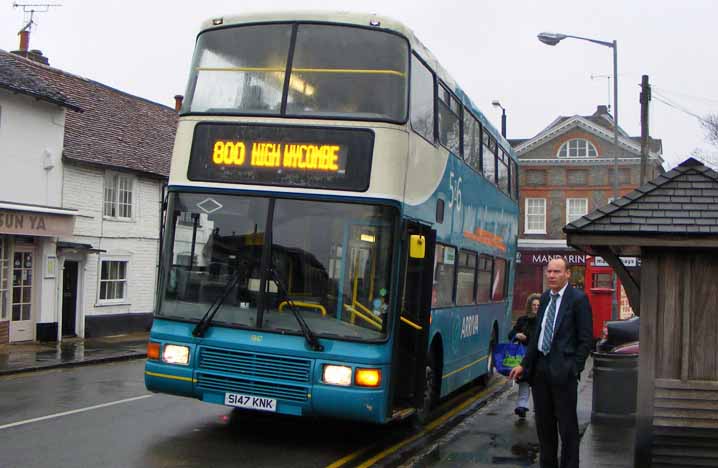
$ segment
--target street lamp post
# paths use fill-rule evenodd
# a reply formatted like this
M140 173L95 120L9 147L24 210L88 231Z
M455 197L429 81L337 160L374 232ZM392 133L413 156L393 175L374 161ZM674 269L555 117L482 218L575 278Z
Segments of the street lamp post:
M618 169L618 87L617 58L617 41L608 42L579 36L543 32L538 35L538 38L542 43L553 46L557 45L562 40L568 38L583 40L611 48L613 49L613 65L614 87L614 124L613 135L614 151L613 166L614 171L613 184L613 198L617 199L619 196L618 182L619 178Z
M502 112L501 121L501 133L504 138L506 138L506 114L505 109L500 103L497 99L491 102L493 106L501 108Z
M613 49L613 65L614 87L614 107L613 111L614 115L613 141L614 145L613 170L614 174L612 187L613 191L613 198L617 199L619 196L618 179L619 181L618 160L618 94L617 51L617 41L608 42L584 37L555 33L544 32L537 35L538 39L543 43L551 46L555 46L563 39L570 38L582 40L608 47ZM613 276L614 292L612 299L612 320L618 319L616 295L616 279L615 272Z

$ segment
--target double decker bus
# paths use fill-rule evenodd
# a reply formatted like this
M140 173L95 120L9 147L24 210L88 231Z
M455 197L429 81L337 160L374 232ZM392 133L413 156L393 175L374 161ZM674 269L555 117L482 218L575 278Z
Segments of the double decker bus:
M148 389L238 408L301 416L318 415L381 423L414 415L425 420L439 399L473 380L492 375L491 348L510 328L518 211L517 163L510 147L409 29L391 19L359 14L300 13L215 18L206 22L199 33L174 146L161 247L157 305L148 348L145 382Z

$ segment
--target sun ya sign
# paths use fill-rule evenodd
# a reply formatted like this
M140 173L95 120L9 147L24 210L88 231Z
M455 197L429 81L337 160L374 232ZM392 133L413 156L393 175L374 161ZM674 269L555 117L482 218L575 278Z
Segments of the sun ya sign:
M64 235L71 235L74 228L74 216L69 216L6 210L0 210L0 233L5 234L14 234L53 237Z

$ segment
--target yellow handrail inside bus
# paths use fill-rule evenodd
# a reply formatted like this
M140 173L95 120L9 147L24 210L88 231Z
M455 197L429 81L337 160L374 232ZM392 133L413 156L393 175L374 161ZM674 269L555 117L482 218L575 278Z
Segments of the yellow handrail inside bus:
M300 301L291 301L294 306L301 307L312 309L316 309L320 310L323 316L327 316L326 308L320 304ZM285 307L289 305L288 301L284 301L279 304L279 310L281 313Z
M417 330L421 330L424 328L419 325L409 320L403 316L400 316L400 320L413 328Z
M293 68L292 73L323 73L346 74L361 74L384 75L391 75L405 77L405 73L400 71L387 69L359 69L307 68ZM196 71L209 71L232 72L265 72L270 73L275 72L285 73L285 67L197 67Z
M348 310L352 315L352 322L353 324L354 317L357 316L366 322L373 326L379 330L381 330L382 326L381 323L381 319L366 315L362 312L347 304L343 305L347 311Z

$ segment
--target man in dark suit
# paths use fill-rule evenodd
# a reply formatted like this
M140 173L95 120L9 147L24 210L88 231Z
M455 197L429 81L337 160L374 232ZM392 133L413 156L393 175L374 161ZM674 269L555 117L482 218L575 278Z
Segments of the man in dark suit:
M560 468L579 468L579 442L577 412L577 387L580 374L583 370L592 345L592 311L586 295L568 284L571 274L567 261L561 257L549 261L545 276L550 289L542 294L536 325L522 363L511 371L509 378L514 379L525 378L532 387L537 429L540 446L540 467L545 468L558 468L558 435L562 441Z

